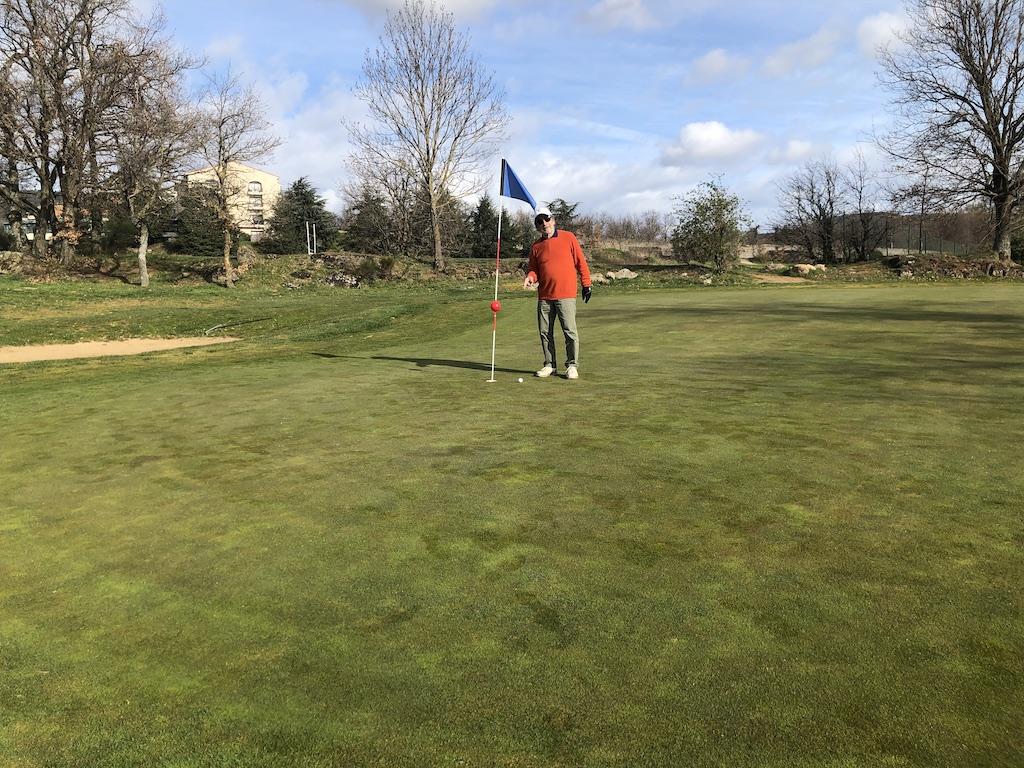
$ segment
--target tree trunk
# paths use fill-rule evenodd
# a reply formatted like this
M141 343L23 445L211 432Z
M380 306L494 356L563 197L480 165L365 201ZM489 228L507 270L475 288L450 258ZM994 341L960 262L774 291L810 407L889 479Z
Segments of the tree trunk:
M39 262L43 262L47 259L48 253L48 248L46 237L48 228L44 217L42 213L37 217L35 229L33 233L32 250L35 259Z
M231 263L231 249L232 241L230 227L224 226L224 254L225 286L229 288L234 286L232 275L233 269Z
M138 257L140 276L140 286L144 288L149 287L149 278L147 266L147 255L149 231L148 226L144 221L140 225L140 231L138 253Z
M68 216L64 216L62 221L61 234L60 254L59 258L62 265L67 266L71 265L73 261L75 253L75 246L78 236L77 228Z
M54 209L53 202L53 185L48 175L44 175L40 177L41 186L40 195L40 203L38 209L35 213L35 226L33 234L32 251L35 259L40 262L45 262L49 254L49 246L46 235L53 232Z
M835 259L835 248L834 225L830 223L823 226L822 239L822 261L826 263L834 263Z
M439 219L439 214L433 215L433 230L434 252L435 253L434 264L435 271L442 272L446 269L446 260L442 248L440 224Z
M1010 225L1012 213L1012 208L1007 198L1001 195L994 200L994 221L993 248L1001 261L1007 262L1011 261L1011 240Z
M77 244L81 234L79 230L79 187L68 180L66 174L62 180L62 198L63 202L60 220L60 261L65 267L72 264L77 249Z
M445 270L446 264L442 248L440 222L440 214L436 192L431 182L428 192L431 213L433 240L434 262L434 268L436 272L441 272Z
M88 153L89 163L87 187L90 192L87 205L89 213L90 227L90 238L95 243L99 243L102 233L102 223L104 219L104 209L105 201L103 196L98 193L100 184L99 179L99 169L98 152L96 146L96 136L93 132L88 138Z

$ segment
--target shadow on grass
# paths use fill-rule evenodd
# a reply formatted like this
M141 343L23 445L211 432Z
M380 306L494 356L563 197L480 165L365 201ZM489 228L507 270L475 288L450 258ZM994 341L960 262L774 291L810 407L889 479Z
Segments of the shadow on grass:
M339 355L323 352L313 352L312 355L324 359L344 359L375 360L411 363L420 368L435 367L449 367L490 372L491 368L489 364L470 361L444 359L379 356L364 357ZM533 370L517 369L501 367L495 367L493 371L503 373L533 374Z
M602 319L638 321L653 314L715 317L720 316L742 317L752 315L762 318L770 317L788 320L866 322L913 322L946 323L954 325L985 326L989 332L993 331L1019 334L1024 321L1024 315L970 311L919 309L911 307L836 307L821 305L760 306L752 307L710 307L698 306L646 307L634 310L612 309L603 310L601 314Z
M421 368L436 366L469 369L489 372L492 368L489 364L467 361L444 359L418 358L410 358L383 356L374 356L370 359L412 363ZM494 367L495 372L527 374L532 374L533 370L527 370L499 367Z

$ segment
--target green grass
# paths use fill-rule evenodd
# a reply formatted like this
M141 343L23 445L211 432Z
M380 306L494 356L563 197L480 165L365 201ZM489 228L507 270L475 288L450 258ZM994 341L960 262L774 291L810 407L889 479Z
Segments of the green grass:
M514 382L538 365L531 297L505 292L499 326L498 384L485 384L491 342L488 285L285 291L256 287L137 288L93 283L38 285L7 280L0 283L0 344L191 333L232 321L238 344L125 358L0 367L0 766L828 766L1019 766L1024 758L1024 621L1021 613L1024 410L1024 285L830 286L649 290L603 287L581 311L582 379Z

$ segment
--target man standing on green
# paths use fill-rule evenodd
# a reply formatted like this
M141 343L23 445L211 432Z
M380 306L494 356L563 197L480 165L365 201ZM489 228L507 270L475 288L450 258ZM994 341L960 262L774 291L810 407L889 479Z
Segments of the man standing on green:
M566 379L578 379L579 339L576 321L577 274L582 284L582 293L585 304L591 299L591 279L588 265L577 238L570 232L558 229L549 209L543 206L535 211L535 226L542 237L532 246L524 288L531 289L536 286L538 290L537 319L545 365L534 374L540 378L550 377L557 369L553 320L557 317L565 338L566 352Z

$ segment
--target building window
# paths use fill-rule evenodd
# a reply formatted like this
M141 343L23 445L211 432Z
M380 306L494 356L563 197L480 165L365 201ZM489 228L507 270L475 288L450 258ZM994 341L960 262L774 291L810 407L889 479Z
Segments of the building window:
M263 196L251 194L248 197L248 209L251 211L262 211L263 207Z
M261 182L256 181L251 181L248 185L248 192L250 195L257 194L262 194L263 191Z
M254 213L251 218L251 221L254 226L264 226L264 218L262 213Z

